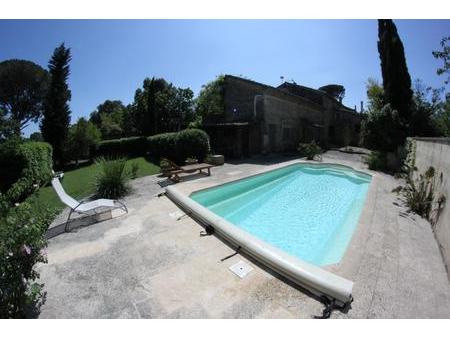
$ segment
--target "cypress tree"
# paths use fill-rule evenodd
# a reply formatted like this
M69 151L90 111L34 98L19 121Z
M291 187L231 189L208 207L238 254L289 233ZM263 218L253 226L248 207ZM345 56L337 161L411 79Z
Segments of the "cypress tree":
M397 110L401 121L407 125L411 119L412 101L413 93L411 87L411 80L406 63L403 44L399 36L395 25L392 20L380 20L378 22L378 49L381 61L381 68L382 72L384 93L386 102L390 104L393 109Z
M51 144L53 148L54 160L60 164L64 163L63 153L64 147L67 140L71 113L68 103L71 98L71 92L68 86L67 81L70 74L69 62L71 61L71 55L70 48L66 48L63 43L55 49L48 66L50 75L50 83L48 92L44 104L44 113L40 128L45 141Z

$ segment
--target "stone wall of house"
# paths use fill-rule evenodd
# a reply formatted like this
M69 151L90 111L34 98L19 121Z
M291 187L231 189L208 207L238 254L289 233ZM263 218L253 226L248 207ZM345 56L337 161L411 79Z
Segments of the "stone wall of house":
M327 142L327 134L322 131L318 126L322 124L324 117L324 111L320 109L303 104L297 100L288 100L269 95L264 95L264 116L263 133L264 137L263 148L266 152L277 152L293 150L297 147L300 141L307 142L315 139L324 143Z
M358 146L360 142L360 134L361 124L362 118L360 114L344 111L337 110L333 124L334 128L334 141L337 145L344 146L352 145L353 146Z
M205 120L205 125L212 124L249 123L248 129L243 131L242 138L247 143L243 145L244 153L252 154L287 151L295 149L299 142L309 142L314 139L326 147L332 144L343 145L357 145L359 138L359 127L361 119L348 109L328 95L319 92L313 89L292 84L286 84L277 88L234 76L226 75L224 83L224 99L225 107L223 115L208 116ZM235 138L239 137L236 127L234 129ZM230 141L235 143L236 139ZM305 97L299 96L305 94Z
M434 167L438 176L438 181L441 172L443 176L442 184L436 192L437 199L442 193L446 198L446 202L435 225L435 235L441 249L447 268L450 268L450 138L414 138L416 144L415 163L419 173L424 173L430 166Z
M255 112L255 96L262 95L269 87L267 86L246 80L229 76L225 76L225 90L224 94L225 108L225 121L252 121L256 119Z

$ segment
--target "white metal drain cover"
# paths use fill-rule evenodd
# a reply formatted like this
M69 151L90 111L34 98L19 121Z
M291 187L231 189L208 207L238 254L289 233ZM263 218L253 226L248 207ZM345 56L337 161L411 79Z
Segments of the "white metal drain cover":
M251 271L254 269L249 265L243 261L242 260L237 263L229 267L230 270L238 276L238 277L243 278Z

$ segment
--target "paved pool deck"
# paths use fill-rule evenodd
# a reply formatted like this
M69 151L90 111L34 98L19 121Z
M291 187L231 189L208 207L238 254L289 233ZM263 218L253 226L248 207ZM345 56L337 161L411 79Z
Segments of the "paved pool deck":
M198 223L186 216L167 198L156 196L167 182L156 175L133 180L134 193L124 200L130 210L127 215L98 223L59 235L49 240L48 264L38 267L48 296L41 310L40 318L310 318L314 315L320 315L324 307L320 301L249 258L238 254L222 262L222 258L234 253L234 249L215 236L200 236L203 229ZM373 179L358 226L341 263L325 268L354 281L352 308L346 313L334 311L331 318L450 318L450 285L440 252L429 223L417 216L408 214L391 190L403 182L383 173L373 173ZM185 193L236 179L298 161L287 157L260 157L213 168L211 177L195 175L186 178L176 186ZM323 162L343 164L358 169L367 170L360 155L329 151L323 155ZM242 280L232 273L228 268L242 259L254 269Z

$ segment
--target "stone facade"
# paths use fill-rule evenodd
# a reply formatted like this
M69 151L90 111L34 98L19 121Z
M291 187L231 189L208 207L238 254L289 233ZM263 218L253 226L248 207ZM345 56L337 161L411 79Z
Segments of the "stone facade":
M417 172L422 174L426 172L430 166L434 167L438 178L442 173L442 182L437 184L437 190L435 191L436 201L440 196L444 196L446 201L442 206L440 213L433 211L431 216L436 222L434 226L435 235L441 249L444 261L447 267L447 271L450 280L450 205L450 138L413 138L416 144L415 153L415 165L417 168ZM441 182L437 178L436 182Z
M356 111L346 107L325 92L287 82L277 88L234 76L226 75L224 82L224 111L207 117L204 121L204 127L210 136L212 149L229 157L246 157L254 154L280 152L295 150L299 142L308 142L315 140L325 148L331 146L358 145L361 116Z

